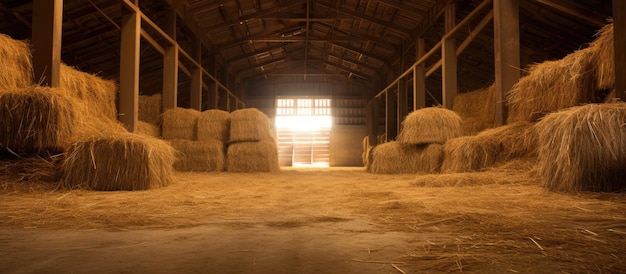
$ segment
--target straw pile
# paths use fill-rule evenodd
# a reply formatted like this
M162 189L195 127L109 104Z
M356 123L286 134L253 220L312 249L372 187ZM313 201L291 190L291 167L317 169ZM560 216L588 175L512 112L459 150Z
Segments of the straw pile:
M174 169L178 171L210 172L217 171L223 171L225 163L225 155L224 142L217 140L201 140L195 141L189 140L175 139L173 140L168 140L174 149L178 151L178 155L177 159L174 163Z
M551 190L568 192L581 191L598 191L609 192L626 190L626 117L626 103L614 103L612 104L592 104L568 109L547 116L537 124L539 139L539 173L543 181L544 186Z
M140 95L138 99L138 120L146 122L153 124L159 124L160 122L162 110L162 94L156 92L156 94L149 96L144 95Z
M436 143L443 144L449 139L455 138L462 135L462 121L460 116L451 110L439 107L430 107L413 111L408 115L402 123L402 128L397 138L397 142L404 144L418 145Z
M60 166L62 159L62 155L55 155L46 157L35 155L35 156L10 159L2 159L0 156L0 181L7 182L17 182L19 183L32 182L57 183L61 177Z
M15 40L3 34L0 34L0 66L2 69L2 73L0 73L0 93L3 90L10 90L27 87L33 85L33 71L31 59L32 59L30 48L28 42Z
M119 190L144 190L168 185L173 179L173 171L172 167L175 157L173 148L164 141L136 134L125 133L123 134L112 134L106 137L99 136L85 139L74 143L66 152L66 157L62 165L63 175L59 186L70 189L82 189L108 191Z
M159 138L161 134L160 129L156 124L149 123L142 121L138 121L137 126L136 133L157 138Z
M275 140L271 138L267 138L257 142L244 142L232 143L228 146L226 170L229 172L275 172L279 171L278 156L278 148Z
M270 126L270 119L261 111L255 108L247 108L233 111L231 114L230 127L230 134L229 138L231 143L242 142L254 142L274 138Z
M5 146L17 152L27 152L38 153L46 151L61 151L68 145L79 116L76 109L80 105L76 105L74 100L62 90L54 88L32 86L0 93L0 139L0 145Z
M596 88L600 90L610 89L614 87L615 83L614 49L614 28L612 23L602 28L598 33L598 38L588 46L592 49L594 55L592 59L595 65Z
M60 72L60 87L71 96L81 100L83 104L90 113L95 116L103 116L115 120L117 119L116 99L117 93L117 84L113 81L105 80L94 75L80 71L61 63Z
M439 144L417 145L408 145L398 142L392 141L377 146L374 148L371 156L369 170L371 173L384 174L419 173L437 173L441 165L443 158L443 146Z
M229 138L230 124L230 113L222 110L216 109L209 109L211 110L206 110L200 113L197 123L197 136L198 140L218 140L223 142L227 142Z
M185 108L176 108L172 109L169 109L163 113L162 128L162 139L176 139L197 140L197 123L200 113L198 110Z
M459 94L454 97L452 110L457 113L458 113L462 120L462 126L464 134L469 135L473 135L485 129L495 127L495 101L494 84L486 88Z
M486 168L515 159L524 158L534 158L537 154L537 135L533 124L526 122L520 122L486 130L475 136L465 136L449 140L443 147L444 156L441 173L454 173L480 171Z

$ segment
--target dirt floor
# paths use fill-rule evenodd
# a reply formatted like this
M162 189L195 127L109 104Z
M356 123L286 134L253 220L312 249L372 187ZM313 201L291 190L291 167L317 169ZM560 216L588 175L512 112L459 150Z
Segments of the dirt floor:
M455 272L478 273L626 273L626 194L587 193L565 194L545 190L530 171L494 170L480 173L445 175L380 175L367 173L361 168L332 168L328 169L284 169L278 173L233 174L229 173L176 173L176 183L161 189L132 192L103 192L55 190L54 184L0 182L0 273L442 273Z

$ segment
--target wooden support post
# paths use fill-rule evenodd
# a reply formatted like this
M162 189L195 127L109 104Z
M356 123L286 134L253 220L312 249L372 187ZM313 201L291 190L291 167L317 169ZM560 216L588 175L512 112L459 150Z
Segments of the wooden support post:
M507 114L506 103L506 95L513 85L519 81L520 75L520 55L519 20L519 0L494 0L494 42L495 74L495 87L496 119L497 125L505 125Z
M202 67L198 66L193 68L191 77L190 96L190 108L202 111L202 98L203 80ZM198 64L201 64L201 47L202 47L200 39L195 39L193 51L192 56Z
M398 93L397 100L397 125L398 133L401 129L401 124L404 119L408 114L408 108L409 110L408 101L408 93L407 89L408 87L406 79L399 79L398 84L397 95Z
M63 0L33 0L33 7L32 28L33 60L33 66L35 81L44 86L59 87L60 83L61 44L62 36L62 24L63 4Z
M458 93L457 80L457 67L456 44L454 35L443 40L442 49L442 92L443 106L451 110L454 96ZM449 1L446 5L444 13L445 13L445 27L446 33L450 32L455 26L455 13L456 6L454 1Z
M626 33L626 1L620 0L613 0L614 35L614 41L615 83L616 97L626 102L626 36L623 34Z
M179 62L178 49L178 44L175 43L165 48L165 51L163 59L163 111L177 107L178 67ZM176 16L174 11L166 12L165 32L176 42Z
M393 90L387 90L386 94L386 131L385 129L386 136L386 140L390 141L395 139L397 135L397 110L396 95Z
M425 64L423 63L416 66L413 71L413 110L424 108L426 104L425 100L426 96L426 85L425 87L426 73ZM425 43L423 38L418 38L416 42L416 59L418 60L425 55Z
M120 54L120 78L119 119L130 132L136 132L138 118L139 73L140 59L140 42L141 18L137 10L129 11L123 8L121 31Z

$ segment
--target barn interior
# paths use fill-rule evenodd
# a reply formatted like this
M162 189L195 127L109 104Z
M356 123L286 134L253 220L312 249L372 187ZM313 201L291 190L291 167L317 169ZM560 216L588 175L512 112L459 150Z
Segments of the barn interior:
M626 231L626 104L626 2L619 0L191 0L3 0L0 4L0 254L0 273L200 273L505 273L625 273Z

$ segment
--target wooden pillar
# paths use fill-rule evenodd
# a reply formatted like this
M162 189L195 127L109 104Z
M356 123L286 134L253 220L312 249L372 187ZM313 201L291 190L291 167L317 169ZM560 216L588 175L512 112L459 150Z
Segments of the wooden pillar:
M62 24L63 0L33 0L33 7L32 28L33 60L34 80L44 86L59 87L60 83L61 44L62 36Z
M614 35L615 73L615 83L616 97L621 99L622 101L626 101L626 36L623 34L626 33L626 1L620 0L613 0Z
M457 84L457 66L456 45L455 36L444 39L442 46L442 90L443 106L448 109L452 108L453 99L456 94L458 89ZM455 1L450 1L446 4L445 11L445 27L446 33L450 32L455 26Z
M495 68L495 87L496 119L497 125L505 125L507 114L506 103L506 95L513 85L519 81L520 75L520 49L519 26L519 0L494 0L494 46Z
M398 133L401 129L401 124L404 119L408 114L408 94L407 89L408 87L406 79L399 79L398 82L397 95L398 93L397 100L397 123L396 128L398 129Z
M386 140L390 141L395 139L397 135L397 107L395 90L387 90L386 95L386 131L385 129L386 136Z
M423 63L416 66L413 71L413 110L424 108L426 104L425 100L426 96L426 87L425 83L426 77L426 73L425 64ZM425 43L423 38L418 38L416 42L416 60L421 59L425 54Z
M140 41L141 19L138 10L128 11L123 8L121 31L120 54L120 80L119 119L130 132L136 132L138 118L139 73L140 57Z
M202 67L198 66L192 69L190 93L190 108L202 111L202 98L203 80ZM201 41L199 39L195 39L193 44L194 48L193 49L192 56L198 64L202 63L201 49L202 49Z
M178 59L178 44L175 42L173 45L166 47L163 59L163 111L177 107L178 67L179 60ZM170 15L166 15L165 30L168 35L175 41L176 41L176 18L174 11L165 13Z

